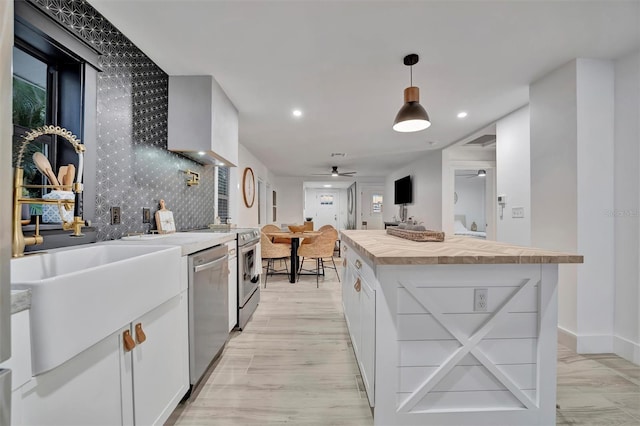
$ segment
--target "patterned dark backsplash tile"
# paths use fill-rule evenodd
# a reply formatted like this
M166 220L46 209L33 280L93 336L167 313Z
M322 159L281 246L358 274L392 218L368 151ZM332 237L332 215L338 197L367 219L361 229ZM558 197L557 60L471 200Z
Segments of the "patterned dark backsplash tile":
M96 209L92 225L98 228L98 240L116 239L128 233L145 231L148 226L142 224L142 208L149 207L154 214L161 198L165 200L168 209L173 211L177 230L200 228L214 222L214 168L200 165L167 149L168 75L163 71L87 2L78 0L29 0L55 20L98 49L102 54L100 64L103 70L98 79L97 132L97 170L84 170L96 174ZM200 185L192 187L186 185L185 169L197 171L201 174ZM110 209L113 205L121 207L122 221L120 225L110 225ZM152 229L156 228L152 218Z

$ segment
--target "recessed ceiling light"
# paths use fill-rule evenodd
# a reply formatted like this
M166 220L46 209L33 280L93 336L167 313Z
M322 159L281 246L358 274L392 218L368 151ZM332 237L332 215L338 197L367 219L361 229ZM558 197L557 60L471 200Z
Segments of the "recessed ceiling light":
M333 186L329 184L325 184L326 185L322 185L324 186L322 187L329 188Z
M457 116L459 118L463 118L467 117L468 113L463 111L463 112L458 113Z
M224 162L221 162L217 165L222 166L226 165L225 164Z
M205 152L204 151L200 151L199 150L198 155L203 156L205 155Z
M297 117L301 117L302 115L302 111L298 109L296 109L292 111L293 116Z

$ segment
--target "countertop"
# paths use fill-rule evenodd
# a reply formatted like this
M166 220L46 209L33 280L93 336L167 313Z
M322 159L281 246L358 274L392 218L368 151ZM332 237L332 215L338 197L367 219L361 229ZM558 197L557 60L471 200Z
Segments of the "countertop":
M30 308L31 306L31 290L27 289L25 290L11 290L11 314L14 314Z
M184 256L218 245L234 240L237 234L231 233L203 232L191 231L193 232L178 232L170 234L155 235L155 237L149 234L138 236L124 237L123 239L110 241L106 243L152 245L165 245L180 246L182 250L182 256Z
M360 255L377 265L466 264L524 264L557 263L583 263L583 256L580 255L514 245L462 236L446 236L445 242L416 242L389 235L383 230L346 230L341 232L341 238L342 242L354 247Z

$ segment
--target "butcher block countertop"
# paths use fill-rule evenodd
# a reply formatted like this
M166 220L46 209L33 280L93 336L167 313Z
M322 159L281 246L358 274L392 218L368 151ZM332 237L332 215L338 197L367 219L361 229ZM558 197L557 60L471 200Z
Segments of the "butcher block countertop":
M416 242L386 234L385 230L342 230L341 235L342 242L356 249L362 257L369 260L375 265L419 265L442 264L534 264L583 263L583 256L580 255L514 245L462 236L446 236L445 242Z

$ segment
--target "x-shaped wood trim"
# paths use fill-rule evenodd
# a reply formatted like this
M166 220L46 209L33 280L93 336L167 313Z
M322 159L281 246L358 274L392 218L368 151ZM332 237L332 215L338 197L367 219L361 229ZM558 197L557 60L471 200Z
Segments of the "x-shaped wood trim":
M468 338L460 333L454 323L445 315L434 301L418 293L417 288L414 283L408 281L400 283L440 324L463 345L455 350L437 370L423 382L398 408L398 412L409 412L428 393L469 353L476 357L480 363L485 366L527 409L537 408L537 404L528 397L508 376L503 373L476 347L479 343L493 328L497 323L507 315L509 309L526 290L535 284L531 279L526 279L521 282L520 286L500 308L495 311L475 333Z

